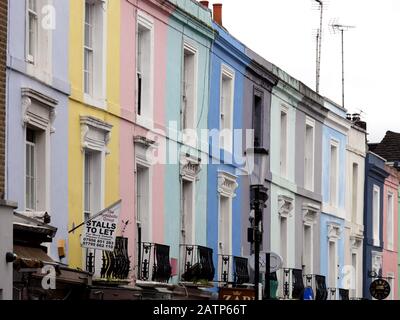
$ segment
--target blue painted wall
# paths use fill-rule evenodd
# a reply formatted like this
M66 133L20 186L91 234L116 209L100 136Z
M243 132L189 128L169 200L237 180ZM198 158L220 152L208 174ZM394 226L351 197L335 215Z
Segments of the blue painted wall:
M244 77L248 63L245 57L245 47L238 41L232 37L221 27L214 23L213 26L217 34L212 48L211 57L211 80L210 105L208 117L208 129L220 129L220 96L221 68L223 63L235 71L233 125L234 129L239 129L243 128L244 86ZM207 241L208 247L212 248L214 252L214 265L216 268L215 280L218 280L218 228L219 204L218 181L218 172L223 171L235 175L239 165L231 164L224 164L223 161L225 154L220 149L216 154L218 159L218 153L221 160L221 164L213 164L217 159L212 159L213 151L216 147L210 138L210 158L208 168L207 209ZM248 239L241 239L241 227L244 222L241 217L242 199L242 179L239 175L237 182L239 185L235 192L236 196L232 202L232 255L237 256L242 256L241 251L241 244ZM233 155L238 151L236 147L242 147L242 143L234 139L233 144Z
M56 110L57 114L54 123L55 132L50 135L51 144L50 159L50 203L49 213L52 219L51 224L58 228L55 241L53 241L50 253L54 259L58 260L57 247L57 239L63 239L67 240L68 236L68 137L68 98L70 91L68 76L68 50L69 10L69 1L62 1L54 1L53 5L57 13L63 13L57 15L56 29L52 31L51 72L49 83L46 84L26 74L28 65L25 58L25 9L26 1L9 1L9 42L7 62L8 87L7 100L7 181L6 190L8 198L18 201L20 211L25 209L25 171L20 169L25 167L25 129L22 122L21 88L30 88L58 100ZM67 263L66 258L61 261Z
M368 153L366 158L365 175L364 217L364 248L363 271L363 282L364 298L372 299L369 290L370 284L372 283L373 279L369 277L369 272L372 271L372 251L382 252L383 248L383 216L384 182L388 174L384 169L385 161L373 153ZM380 246L374 246L373 239L373 195L374 185L378 186L380 190Z

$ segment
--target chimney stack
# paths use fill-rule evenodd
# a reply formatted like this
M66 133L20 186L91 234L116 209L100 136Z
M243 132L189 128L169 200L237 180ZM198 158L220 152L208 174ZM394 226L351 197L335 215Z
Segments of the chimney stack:
M209 1L200 1L200 4L206 8L209 8Z
M216 23L221 26L223 26L222 21L222 4L218 3L219 4L213 4L213 18Z

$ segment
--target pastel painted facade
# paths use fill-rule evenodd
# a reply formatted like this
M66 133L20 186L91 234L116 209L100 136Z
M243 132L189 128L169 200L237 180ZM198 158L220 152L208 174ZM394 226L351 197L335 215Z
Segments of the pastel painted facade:
M349 128L348 135L348 142L346 148L346 205L345 228L344 232L345 242L344 264L345 268L343 282L343 288L349 290L349 298L361 298L363 295L363 256L364 234L364 191L365 179L364 174L365 170L366 144L366 131L353 121Z
M68 190L62 193L68 197L68 230L71 230L93 215L120 199L120 173L119 169L120 157L120 80L120 38L114 35L121 33L121 1L100 1L88 2L80 0L67 2L69 7L64 8L71 13L69 17L69 30L62 39L68 39L69 47L63 51L69 54L64 56L69 59L68 73L71 86L71 90L68 105L68 113L63 118L63 123L68 124L68 144L65 149L65 158L68 162L65 171L68 175ZM102 262L102 253L81 248L82 227L73 232L69 234L68 262L71 267L88 270L87 257L91 254L95 254L94 265L92 271L99 278ZM118 234L122 236L123 226L119 226ZM54 164L59 168L59 164L56 160Z
M346 111L326 98L325 105L329 112L324 124L323 132L322 185L323 204L321 218L321 272L327 277L328 295L328 299L344 298L348 291L345 292L339 291L344 289L343 280L345 265L344 257L345 241L344 231L345 223L345 205L346 183L346 148L348 141L348 124L346 120Z
M58 240L68 241L68 215L69 211L68 198L69 185L68 174L68 143L69 139L68 122L68 96L71 92L68 74L69 59L67 54L70 44L67 40L69 32L69 1L35 1L36 24L31 37L25 27L28 22L28 1L9 1L9 43L7 61L8 92L7 101L7 145L6 198L18 201L18 211L47 212L51 217L51 222L58 230L56 237L48 250L49 255L56 261L68 264L69 259L60 259L57 250ZM57 21L55 25L53 11L49 9L48 4L52 5L56 12L64 13L57 16Z
M211 12L195 1L171 1L176 7L170 18L167 33L166 78L165 99L166 153L167 159L164 180L161 187L165 190L165 201L160 205L165 208L164 225L164 243L170 246L170 258L175 262L176 266L172 281L175 283L188 280L190 271L194 264L193 256L196 260L204 253L208 268L206 273L199 277L211 279L214 270L211 264L211 253L207 245L207 220L208 150L208 137L201 133L208 128L208 122L210 91L210 54L213 36ZM190 255L193 248L194 256Z
M398 197L399 179L397 170L389 166L385 166L385 170L390 175L385 179L383 197L384 195L383 204L383 257L382 276L385 277L391 287L391 292L387 300L396 300L398 295L398 285L397 280L398 276L397 271L398 247L397 238L398 240Z
M363 285L363 298L372 299L369 290L370 285L377 276L382 276L383 268L383 247L384 243L383 239L383 214L384 192L384 183L389 174L385 170L385 159L369 151L366 158L365 173L364 219L364 230Z
M208 174L207 203L207 244L214 252L213 258L214 264L217 268L214 279L218 281L229 282L233 281L233 270L228 270L228 278L224 278L224 266L223 259L230 259L233 266L232 256L243 257L242 247L247 239L242 237L242 226L248 225L248 218L244 221L242 213L243 207L244 185L245 173L241 171L243 158L242 131L237 135L233 130L242 129L246 103L244 93L244 85L246 70L249 61L245 53L245 47L214 21L213 25L216 35L211 54L211 63L210 86L212 90L210 96L210 104L208 116L208 127L210 131L217 133L210 135ZM223 129L227 130L222 138ZM250 212L250 205L246 212Z

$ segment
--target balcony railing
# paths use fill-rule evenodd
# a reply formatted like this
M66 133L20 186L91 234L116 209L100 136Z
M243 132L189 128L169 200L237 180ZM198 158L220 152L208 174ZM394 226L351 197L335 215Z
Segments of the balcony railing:
M140 248L140 264L138 270L138 280L145 281L150 281L154 282L167 283L171 277L172 272L172 268L170 262L170 247L165 245L158 244L152 243L141 243Z
M314 299L317 300L327 300L328 296L328 291L326 285L326 280L325 276L320 275L308 274L309 275L305 275L305 285L312 288L314 293Z
M286 299L301 299L304 288L303 275L303 273L301 269L296 269L284 268L283 271L283 298Z
M243 284L249 282L250 276L249 278L248 259L246 258L228 255L219 255L219 267L220 269L218 282L226 284L233 284L234 286Z
M191 245L181 245L181 280L186 282L190 282L213 281L215 273L215 268L213 262L213 250L209 248L203 246Z
M129 276L130 268L130 261L128 253L128 238L118 237L116 239L114 251L111 252L107 251L102 251L102 266L100 272L100 278L110 280L127 280ZM90 252L87 257L87 269L90 272L95 273L95 258L94 253Z

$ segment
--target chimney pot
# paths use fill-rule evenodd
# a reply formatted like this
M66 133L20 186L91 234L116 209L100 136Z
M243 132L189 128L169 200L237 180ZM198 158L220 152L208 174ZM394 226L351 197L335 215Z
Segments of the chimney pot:
M200 4L206 8L209 8L209 1L200 1Z
M213 18L216 23L221 26L223 25L222 22L222 4L220 3L215 3L217 4L213 4Z

